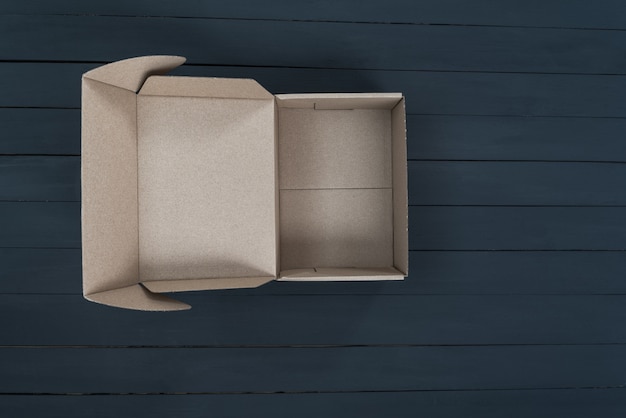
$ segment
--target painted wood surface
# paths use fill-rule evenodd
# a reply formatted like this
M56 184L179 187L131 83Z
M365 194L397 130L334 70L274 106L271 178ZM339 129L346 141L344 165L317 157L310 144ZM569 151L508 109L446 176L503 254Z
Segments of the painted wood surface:
M626 331L623 326L626 316L626 296L622 295L380 295L376 294L310 295L264 295L204 292L174 295L194 307L189 311L172 314L126 311L85 302L80 295L0 295L0 324L3 330L0 346L56 346L60 345L101 346L164 346L215 345L238 346L359 345L410 344L425 345L626 344Z
M600 0L592 3L582 0L555 0L548 2L537 0L511 0L496 2L489 0L475 0L470 3L460 0L421 1L403 0L388 0L383 8L377 0L362 0L357 3L352 0L315 0L307 3L307 7L287 0L274 0L270 5L252 0L240 0L217 3L206 3L193 0L182 0L174 2L163 0L150 0L148 8L145 1L128 2L123 0L101 0L86 2L79 0L65 0L54 2L25 2L18 0L5 0L0 7L0 13L21 14L51 14L149 16L207 17L230 19L300 20L344 22L367 22L460 25L566 27L594 29L626 29L623 17L626 12L623 2L616 0Z
M268 4L246 0L207 4L193 0L140 2L100 1L19 2L7 0L0 8L0 269L0 416L103 416L276 416L380 416L485 417L624 416L626 255L625 129L626 117L625 5L621 1L419 1L361 2L317 0L308 6L280 0ZM190 64L175 71L175 75L253 77L273 93L344 91L402 91L408 99L411 275L404 283L272 283L257 289L179 294L195 307L190 311L171 314L132 312L95 305L82 300L80 262L80 75L110 60L151 53L187 54Z
M0 49L8 60L82 61L114 61L123 57L156 53L186 56L190 64L275 66L286 67L451 71L483 71L609 74L623 74L626 63L626 31L594 31L533 28L358 24L345 23L236 20L157 19L137 17L67 16L38 16L0 15ZM40 34L30 28L41 26L50 28L45 42L41 42Z
M363 348L341 347L315 348L146 348L142 349L128 348L58 348L36 349L2 348L0 362L5 377L0 384L2 392L24 392L44 393L54 386L56 393L109 393L118 391L122 393L171 393L180 391L190 393L226 393L350 391L463 390L490 389L497 385L500 389L570 388L592 386L620 387L623 383L622 377L626 370L626 346L578 346L475 347L369 347ZM33 379L20 379L22 375L37 376ZM608 363L607 358L616 359Z
M190 396L180 395L111 395L105 394L69 396L41 395L28 396L4 395L0 410L8 416L45 416L53 418L82 418L87 409L93 418L108 418L112 416L124 416L131 411L155 418L168 418L172 416L183 416L191 418L204 418L209 414L217 416L248 416L252 410L256 415L289 418L297 411L299 417L315 417L340 415L367 418L376 418L390 414L399 418L412 418L418 414L438 418L455 418L461 416L473 416L485 418L499 418L503 416L514 418L524 418L528 417L549 418L564 416L575 418L585 418L596 415L608 418L622 418L626 410L626 399L623 388L585 389L565 389L448 391L417 391L389 392L278 394L198 394Z

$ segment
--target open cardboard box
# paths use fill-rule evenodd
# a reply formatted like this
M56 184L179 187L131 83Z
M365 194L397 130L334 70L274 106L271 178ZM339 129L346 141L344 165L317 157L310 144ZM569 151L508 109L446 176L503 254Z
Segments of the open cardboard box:
M186 310L190 306L160 294L166 292L255 287L271 281L401 280L408 274L408 237L405 109L402 94L294 94L272 95L254 80L159 76L185 62L184 57L152 56L125 60L99 67L82 76L82 229L83 291L86 299L103 304L139 310Z

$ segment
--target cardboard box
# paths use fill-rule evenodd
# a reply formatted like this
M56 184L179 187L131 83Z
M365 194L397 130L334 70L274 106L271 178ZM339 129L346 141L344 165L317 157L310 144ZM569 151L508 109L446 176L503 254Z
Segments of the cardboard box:
M186 61L182 57L154 56L129 59L102 66L82 75L82 224L83 292L86 299L107 305L140 310L186 310L190 306L161 294L167 292L255 287L271 281L401 280L408 274L407 174L404 97L400 94L271 94L254 80L160 76Z

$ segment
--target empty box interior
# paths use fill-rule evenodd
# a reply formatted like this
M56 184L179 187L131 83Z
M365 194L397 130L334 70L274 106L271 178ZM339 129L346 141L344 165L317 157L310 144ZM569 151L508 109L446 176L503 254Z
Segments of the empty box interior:
M394 227L394 166L397 174L396 183L401 183L406 171L404 120L404 103L400 95L303 94L277 96L278 114L278 148L280 267L281 279L308 280L392 279L403 277L407 262L400 256L402 248L396 251L394 243L394 228L398 229L398 236L404 236L402 219L406 219L406 214L400 214ZM397 153L394 159L394 124L400 125L395 130Z

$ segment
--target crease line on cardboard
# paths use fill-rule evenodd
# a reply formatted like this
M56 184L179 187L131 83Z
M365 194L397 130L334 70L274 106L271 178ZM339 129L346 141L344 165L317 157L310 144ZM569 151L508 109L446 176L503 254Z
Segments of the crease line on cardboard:
M140 189L139 184L141 176L140 177L139 156L139 131L140 127L139 125L138 104L139 100L135 100L135 117L136 121L135 126L136 126L135 133L136 155L137 181L136 180L137 192L136 190L137 203L136 207L137 211L137 275L137 280L141 285L141 278L140 274L141 270L140 237L140 222L139 218L140 214L140 210L139 206L141 202L139 198L139 191ZM147 79L147 76L143 82L138 91L139 91ZM146 288L147 292L150 290Z

